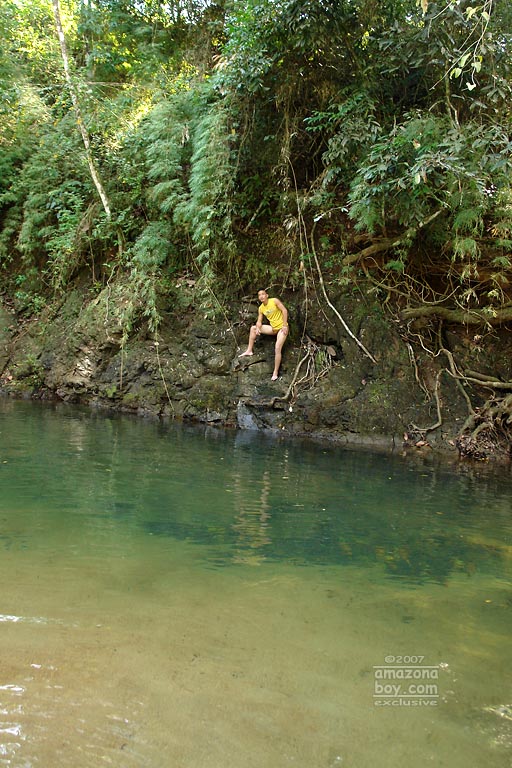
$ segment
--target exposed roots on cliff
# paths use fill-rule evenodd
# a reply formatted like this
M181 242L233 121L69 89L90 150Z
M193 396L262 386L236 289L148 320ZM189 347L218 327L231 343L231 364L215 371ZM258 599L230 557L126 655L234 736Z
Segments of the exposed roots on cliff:
M408 346L410 359L414 370L416 381L429 398L435 397L437 413L436 423L426 427L419 427L412 424L404 436L404 442L417 445L426 444L427 433L437 430L443 424L441 392L441 380L443 373L456 382L459 391L466 402L468 415L461 429L451 443L457 447L460 457L486 461L491 455L497 455L511 457L512 453L512 381L506 381L494 376L463 368L455 359L454 355L443 342L440 323L437 330L436 352L428 348L424 335L416 334L414 340L433 359L444 357L447 364L438 369L433 393L428 389L420 376L418 364L411 343L411 337L408 333L404 338ZM487 397L480 393L487 392Z
M245 400L245 406L274 408L279 403L288 403L292 405L297 399L301 391L313 388L320 379L327 375L334 363L335 350L330 347L322 347L306 336L307 340L303 347L305 353L298 362L291 382L284 396L276 396L270 399L256 401L251 399Z
M511 390L508 394L498 395L494 391L481 407L475 409L469 416L455 442L461 456L482 460L488 458L491 453L504 453L510 456L512 446L512 382L498 382Z

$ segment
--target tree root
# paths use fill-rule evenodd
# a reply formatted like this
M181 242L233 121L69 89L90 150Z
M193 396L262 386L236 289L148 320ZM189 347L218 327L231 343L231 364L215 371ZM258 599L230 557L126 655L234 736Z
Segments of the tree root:
M274 408L277 403L288 403L292 404L297 398L300 391L315 386L319 379L326 375L332 366L332 357L328 352L323 354L322 359L322 364L318 370L318 359L322 351L320 347L308 338L307 342L305 346L306 352L296 366L292 380L285 394L281 396L275 396L267 400L257 400L248 399L244 401L244 405L260 408ZM299 380L299 374L304 364L306 364L306 371Z
M422 343L422 347L433 359L442 353L447 359L447 366L438 370L433 395L436 401L437 421L429 427L422 427L412 424L404 436L404 442L418 446L427 445L425 437L443 424L440 390L441 377L444 372L453 379L466 402L468 415L459 433L451 443L458 448L460 458L470 458L480 461L487 460L490 455L512 455L512 381L503 381L495 376L472 370L462 371L455 361L453 353L445 347L441 339L441 332L439 327L437 352L430 350ZM492 392L482 406L474 406L467 389L474 388L490 389ZM416 381L423 391L430 395L420 376L417 363L409 340L405 338Z
M430 446L426 439L427 434L436 430L443 425L442 411L440 395L440 378L445 369L440 369L437 374L434 390L434 395L436 403L437 415L437 421L433 424L427 427L420 427L412 423L404 435L404 444L413 444L417 447ZM430 395L430 394L419 378L416 361L414 360L415 373L418 383L423 391ZM411 354L411 360L415 357Z
M462 458L472 458L478 460L487 460L491 454L506 455L511 456L512 440L512 393L501 396L493 393L480 408L472 408L463 426L455 440L455 444ZM487 381L482 386L488 386Z
M492 453L494 449L494 445L492 441L486 441L478 440L470 435L460 435L455 439L455 444L458 450L460 458L471 459L478 461L487 461L490 453Z
M313 224L310 238L311 242L311 249L318 274L320 286L325 300L330 309L332 310L342 325L345 331L348 335L357 345L366 356L375 364L377 364L377 360L365 346L361 341L352 331L345 320L340 313L332 303L329 298L325 287L325 283L315 247L314 234L317 221Z
M290 400L292 391L298 376L300 369L309 356L309 351L299 362L296 368L291 382L284 396L276 396L268 400L263 400L257 401L250 399L244 401L244 405L255 407L264 407L273 408L277 402L287 402Z

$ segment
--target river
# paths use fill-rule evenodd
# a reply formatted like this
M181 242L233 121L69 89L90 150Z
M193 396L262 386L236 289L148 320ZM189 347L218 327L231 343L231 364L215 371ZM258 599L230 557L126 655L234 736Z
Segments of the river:
M162 423L68 407L0 399L0 766L196 768L387 768L428 766L510 768L512 740L512 682L510 672L510 636L512 625L512 480L509 470L477 466L446 467L430 459L408 459L257 434Z

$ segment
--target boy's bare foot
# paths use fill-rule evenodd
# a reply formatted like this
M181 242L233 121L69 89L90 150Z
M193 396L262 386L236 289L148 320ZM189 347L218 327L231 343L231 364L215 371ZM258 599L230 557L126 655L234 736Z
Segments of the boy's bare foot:
M271 379L272 381L276 381L278 379L278 375L277 374L273 374Z
M246 351L239 355L239 357L248 356L252 356L254 353L251 351Z

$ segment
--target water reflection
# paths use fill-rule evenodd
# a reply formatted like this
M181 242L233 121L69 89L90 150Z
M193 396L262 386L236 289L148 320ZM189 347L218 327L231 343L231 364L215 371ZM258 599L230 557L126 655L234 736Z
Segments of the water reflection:
M81 537L95 541L100 530L105 548L115 547L116 537L131 538L137 529L152 535L210 546L209 566L222 567L248 562L284 561L296 564L378 567L384 575L418 584L429 581L445 584L454 574L488 573L508 577L512 556L510 513L511 476L462 466L457 471L427 462L404 462L400 457L378 456L281 441L252 433L226 433L207 428L181 428L65 410L59 420L51 409L40 409L24 423L20 416L31 404L2 403L4 422L12 410L17 426L9 430L8 453L1 466L4 483L2 507L18 514L0 527L0 551L31 547L30 531L42 533L64 513L69 516L68 547L79 528ZM29 458L32 446L36 446L37 460Z
M251 494L248 499L247 484L238 472L234 474L235 520L232 526L234 537L232 561L236 563L259 565L265 560L265 549L271 545L270 529L271 513L270 499L271 483L270 471L264 470L260 480L254 479L250 490Z

